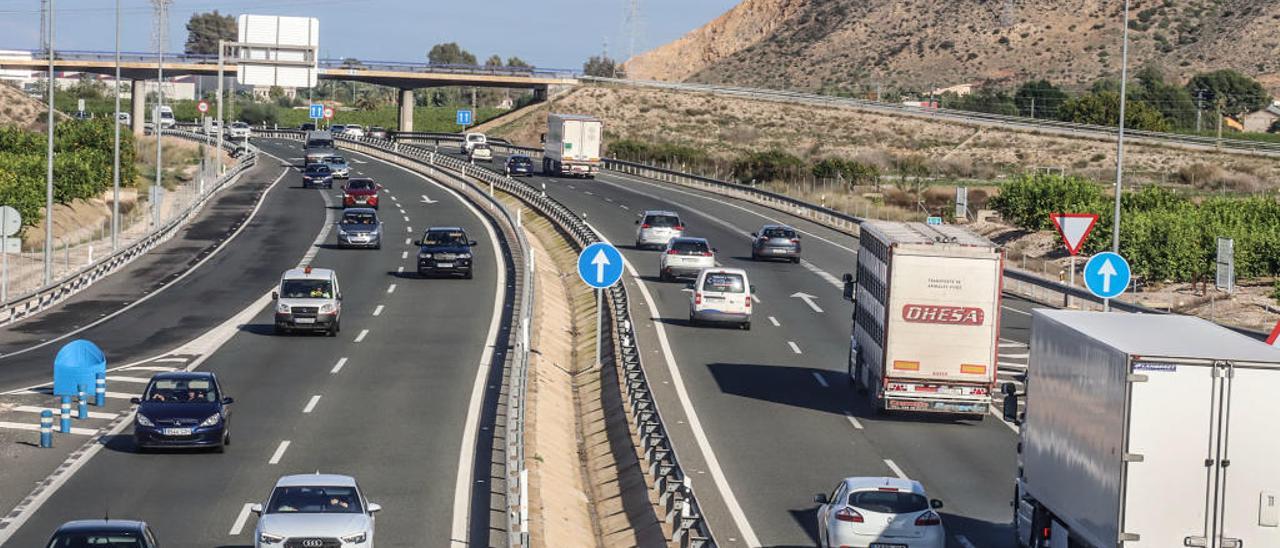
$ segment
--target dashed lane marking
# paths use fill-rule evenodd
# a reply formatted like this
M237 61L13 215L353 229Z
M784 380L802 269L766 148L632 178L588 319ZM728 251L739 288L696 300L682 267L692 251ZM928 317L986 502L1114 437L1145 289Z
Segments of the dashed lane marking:
M368 335L369 331L368 329L363 329L356 337L353 342L357 343L362 342L367 335Z
M884 463L892 470L895 475L901 479L907 480L909 478L902 470L893 460L889 459L884 459Z
M863 426L857 418L847 413L845 413L846 418L854 428L858 430L862 430Z
M109 382L121 382L141 384L146 384L150 382L150 379L146 378L114 375L108 375L105 379Z
M342 357L336 362L335 366L331 369L330 374L338 374L348 361L348 357Z
M384 309L384 305L377 305L372 314L374 316L380 316L380 315Z
M30 413L41 413L46 410L50 411L57 417L61 413L59 409L31 406L18 406L11 409L15 411ZM89 411L88 416L95 419L106 419L111 420L116 418L120 414L116 413L109 413L93 411ZM75 414L74 409L72 414Z
M4 421L0 421L0 428L15 429L19 430L36 431L40 430L40 425L35 423L20 423ZM93 435L98 433L98 429L85 428L79 427L72 427L70 433L76 435ZM55 422L54 433L62 433Z
M253 505L255 503L244 503L233 524L229 532L229 536L237 536L241 534L246 524Z
M793 341L788 341L788 345L795 354L801 354L803 353L798 345Z
M387 290L388 295L389 294L394 293L394 292L396 288L396 284L390 284Z
M780 323L779 322L775 317L769 315L768 319L772 324L772 325L776 327L780 327Z
M269 464L278 464L281 460L291 442L288 440L283 440L269 459Z
M305 406L303 410L303 414L308 414L312 412L318 403L322 396L320 395L313 395Z

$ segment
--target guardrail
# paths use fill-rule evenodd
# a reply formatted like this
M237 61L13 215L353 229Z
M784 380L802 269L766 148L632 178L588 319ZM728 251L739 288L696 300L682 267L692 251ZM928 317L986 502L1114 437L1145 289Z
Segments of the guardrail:
M672 541L683 547L713 548L716 544L685 472L681 465L648 382L630 314L629 296L624 284L617 284L605 292L612 313L609 318L614 355L624 383L631 417L665 521L672 531ZM569 208L526 183L432 150L403 142L369 138L354 140L339 136L339 143L358 145L430 166L454 172L490 184L490 194L497 190L511 194L550 220L580 248L601 241L601 237ZM520 396L523 397L524 371L520 375ZM521 326L522 339L527 340L527 327ZM523 401L511 404L523 410ZM509 518L518 511L509 508ZM260 132L259 135L271 136L272 132ZM516 518L511 523L524 523Z
M256 153L251 148L237 163L209 187L200 198L192 203L166 224L152 231L134 243L36 290L8 300L0 306L0 325L7 325L34 315L66 299L116 271L169 239L204 206L209 198L224 188L227 184L256 163ZM213 144L214 140L207 136L182 131L164 130L166 135ZM223 147L228 150L236 150L228 144Z

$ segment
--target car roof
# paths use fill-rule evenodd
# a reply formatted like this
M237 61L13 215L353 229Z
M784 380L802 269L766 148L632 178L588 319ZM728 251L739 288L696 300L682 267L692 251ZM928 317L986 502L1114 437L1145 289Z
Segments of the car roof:
M509 160L518 159L532 160L531 159L531 157L527 155L523 154L513 154L508 157Z
M108 531L125 531L140 532L146 527L146 523L141 521L120 519L87 519L69 521L59 526L55 533L95 532Z
M285 279L310 279L327 280L334 276L334 271L326 268L312 268L308 274L305 268L294 268L286 271L281 277Z
M367 182L374 183L374 180L372 178L364 177L358 177L356 178L352 178L348 180L348 187L351 183L360 182Z
M766 224L762 226L761 230L778 229L782 229L795 230L795 228L791 226L782 224Z
M159 379L168 380L213 379L215 375L211 372L201 371L174 371L172 372L161 372L152 376L153 380Z
M642 215L646 216L655 215L678 216L678 214L672 211L666 210L645 210Z
M687 243L708 243L705 238L697 237L678 237L670 239L672 243L678 242Z
M343 211L343 215L346 215L347 213L368 214L372 214L376 216L377 212L374 208L345 208Z
M355 487L356 483L354 478L350 476L337 474L322 474L318 472L314 474L301 474L282 476L278 480L275 487L318 486L346 486Z
M747 273L746 270L738 268L721 268L713 268L703 269L701 272L702 275L711 274L738 274L746 277Z
M862 490L877 489L882 487L895 488L901 491L905 491L915 493L924 496L926 495L924 488L918 481L893 477L849 477L844 480L845 485L851 490Z
M452 231L465 232L464 228L453 226L436 226L434 227L429 227L425 230L428 232L437 231Z

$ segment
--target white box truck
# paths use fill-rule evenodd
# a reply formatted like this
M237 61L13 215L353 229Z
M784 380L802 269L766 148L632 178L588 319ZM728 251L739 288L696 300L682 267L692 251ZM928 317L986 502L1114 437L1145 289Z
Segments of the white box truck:
M548 129L542 138L544 146L543 165L543 174L555 176L581 176L592 178L600 171L603 124L599 119L590 116L562 114L548 114Z
M1016 535L1021 546L1061 548L1256 548L1280 546L1280 437L1276 433L1276 405L1280 387L1280 350L1200 318L1173 315L1131 314L1037 309L1032 312L1030 357L1014 499ZM1006 419L1016 419L1016 402L1005 406Z
M859 393L868 394L876 412L903 411L957 414L981 421L989 412L996 374L1003 264L1003 251L989 240L957 225L929 225L917 222L868 221L861 224L856 274L844 274L845 298L855 302L847 367L849 377Z

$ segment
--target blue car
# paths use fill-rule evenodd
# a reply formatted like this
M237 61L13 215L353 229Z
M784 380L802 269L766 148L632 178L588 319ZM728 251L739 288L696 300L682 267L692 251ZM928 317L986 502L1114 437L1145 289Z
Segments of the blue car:
M104 547L114 548L158 548L159 544L153 532L145 522L129 520L109 519L93 519L66 522L55 531L46 546L52 548Z
M221 453L230 442L230 409L233 399L224 395L214 373L189 371L160 373L152 377L142 397L130 400L138 406L134 424L134 440L139 451L162 448L209 448Z
M303 188L312 188L322 186L326 188L333 188L334 174L330 166L325 163L308 163L302 172L303 180Z
M529 156L523 155L511 155L507 160L505 167L506 175L513 176L521 175L531 177L534 175L534 165L532 160Z

